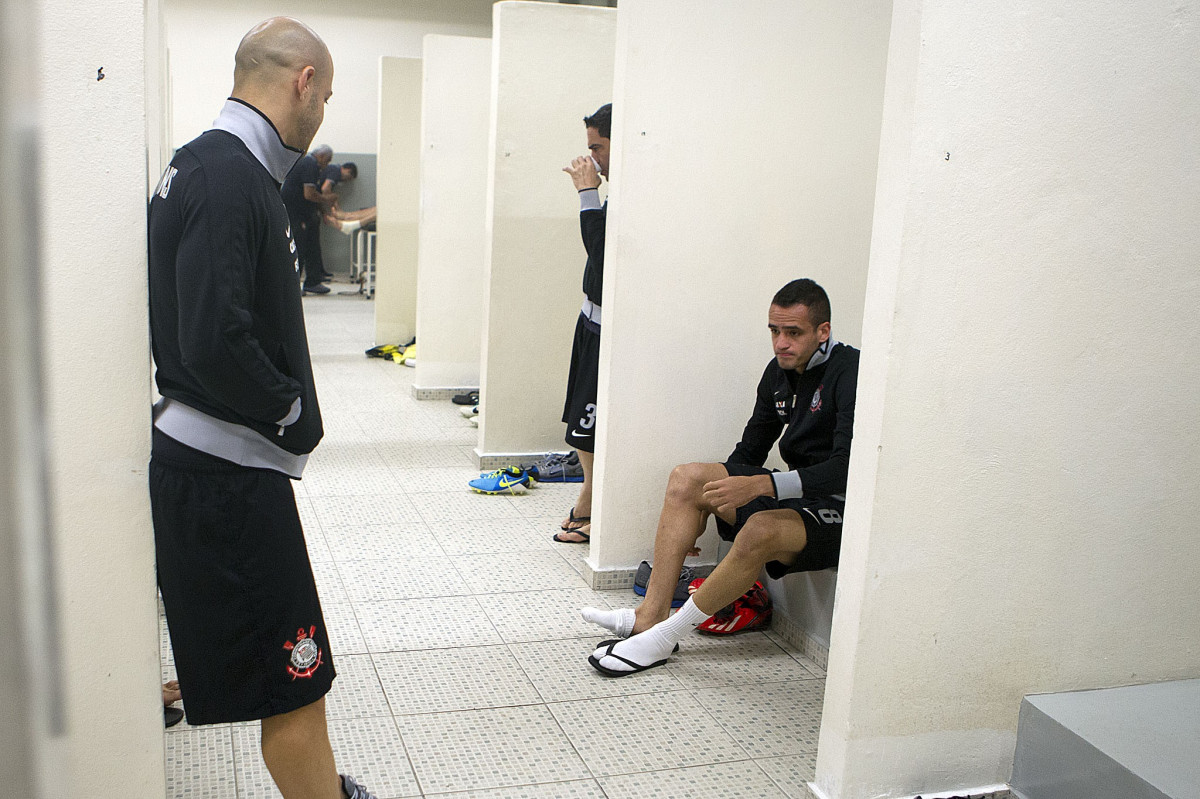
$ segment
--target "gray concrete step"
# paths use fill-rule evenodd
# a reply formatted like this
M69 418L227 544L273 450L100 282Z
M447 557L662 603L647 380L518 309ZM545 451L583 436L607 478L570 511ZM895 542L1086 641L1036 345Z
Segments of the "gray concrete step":
M1097 690L1027 696L1022 704L1011 788L1021 799L1200 799L1200 679Z

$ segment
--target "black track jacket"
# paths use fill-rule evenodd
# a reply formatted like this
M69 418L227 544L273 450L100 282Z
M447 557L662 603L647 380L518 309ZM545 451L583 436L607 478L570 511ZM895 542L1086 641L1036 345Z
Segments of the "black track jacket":
M792 471L773 475L777 498L844 496L853 429L857 377L860 351L848 345L837 343L830 346L828 358L800 373L784 371L773 358L767 366L758 385L756 401L752 415L728 462L762 467L777 438L781 456Z
M178 151L151 200L149 215L149 283L151 331L158 389L170 406L178 402L190 416L174 430L163 425L161 411L156 426L191 447L246 465L275 468L298 478L306 454L312 451L323 435L304 324L296 249L276 178L260 158L276 166L300 155L282 143L267 119L250 106L231 100L218 123L229 113L235 118L227 127L248 126L242 137L221 129L207 131ZM299 418L288 420L297 398L301 401ZM186 428L182 439L175 431Z

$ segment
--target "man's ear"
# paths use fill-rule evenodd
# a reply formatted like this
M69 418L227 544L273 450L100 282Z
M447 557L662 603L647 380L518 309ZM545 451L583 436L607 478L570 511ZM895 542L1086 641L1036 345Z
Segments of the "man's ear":
M314 67L310 65L303 68L298 74L296 82L297 91L299 95L305 96L307 92L311 91L315 89L315 77L316 71Z
M818 328L818 338L819 342L824 343L829 340L831 333L831 322L823 322Z

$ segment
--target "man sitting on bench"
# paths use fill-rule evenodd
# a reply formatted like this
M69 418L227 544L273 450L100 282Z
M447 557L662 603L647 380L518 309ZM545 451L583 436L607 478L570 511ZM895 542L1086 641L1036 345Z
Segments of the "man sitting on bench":
M795 571L819 570L838 565L847 474L852 437L859 351L831 338L829 299L823 289L810 279L789 282L774 296L767 314L775 358L768 364L758 386L754 410L740 441L726 463L694 463L677 466L670 475L655 541L655 563L642 604L636 609L582 609L584 618L612 631L620 638L601 643L588 660L599 672L616 678L664 664L684 635L752 587L764 566L773 579ZM709 515L716 515L719 536L734 543L728 554L675 615L667 618L682 565L706 527ZM776 472L762 467L776 441L790 471Z

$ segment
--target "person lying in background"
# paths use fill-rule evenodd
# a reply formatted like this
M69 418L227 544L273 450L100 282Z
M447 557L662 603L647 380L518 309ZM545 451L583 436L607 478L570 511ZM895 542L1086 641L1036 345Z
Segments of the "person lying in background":
M376 206L356 211L345 212L335 208L323 214L323 220L325 224L338 229L348 235L361 228L368 230L375 230L376 214Z

